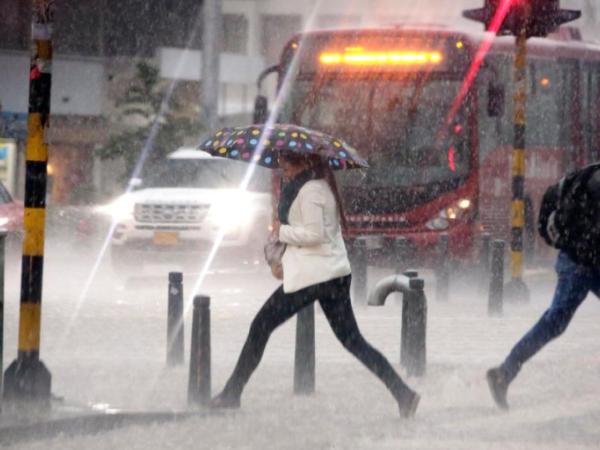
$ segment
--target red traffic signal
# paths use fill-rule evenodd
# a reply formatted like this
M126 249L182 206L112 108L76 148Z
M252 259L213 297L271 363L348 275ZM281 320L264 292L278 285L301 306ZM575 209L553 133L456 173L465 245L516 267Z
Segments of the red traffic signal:
M483 8L467 10L463 11L463 16L469 19L484 23L487 31L501 7L507 7L506 17L497 31L497 35L520 35L524 29L527 37L544 37L558 28L562 24L575 20L580 17L581 12L576 10L568 10L560 9L560 0L486 0Z

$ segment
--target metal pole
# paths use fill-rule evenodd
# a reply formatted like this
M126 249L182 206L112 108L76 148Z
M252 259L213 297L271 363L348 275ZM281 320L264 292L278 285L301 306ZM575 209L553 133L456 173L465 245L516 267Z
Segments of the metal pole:
M525 28L516 38L516 51L514 73L515 82L514 107L514 142L512 154L512 192L511 215L512 236L511 241L511 280L506 287L506 296L512 300L523 302L529 300L529 291L522 278L523 272L523 230L525 223L524 187L525 177L525 169L526 159L525 155L526 135L527 74L527 48L526 43L527 37Z
M413 297L407 293L402 293L402 305L401 328L400 360L400 364L406 367L407 363L407 350L406 346L408 342L407 334L409 331L409 325L408 323L410 319L409 314L409 304ZM410 270L405 272L402 274L411 279L418 278L418 271Z
M479 251L479 273L480 277L479 282L479 292L480 294L484 293L489 284L490 257L490 253L491 237L490 233L483 233L481 236L481 243Z
M365 304L367 299L367 281L368 259L368 255L366 243L366 240L358 238L353 241L353 256L352 260L353 264L352 271L352 292L353 294L352 299L354 304Z
M219 78L220 68L220 50L222 30L222 0L204 0L203 5L203 24L202 47L202 96L204 120L207 127L212 130L218 127Z
M296 339L294 376L294 394L312 394L315 390L315 323L314 304L310 304L297 313Z
M392 275L380 280L370 294L368 305L382 306L389 295L393 292L403 292L403 302L400 349L400 362L407 370L409 374L419 376L425 374L426 354L426 326L427 304L424 289L424 280L418 277L417 271L410 270L401 275Z
M505 242L501 240L495 240L492 245L492 253L491 274L489 287L488 308L488 316L500 315L502 314L503 304L503 291L504 269L504 262Z
M438 248L438 261L436 289L436 300L438 301L447 302L449 297L449 235L443 232L439 237Z
M193 404L206 405L210 402L211 390L211 350L210 327L210 297L204 296L195 296L193 304L193 314L190 363L189 372L188 395L188 403Z
M427 310L426 299L424 293L424 282L422 279L414 278L410 280L410 290L403 295L407 300L403 308L403 326L407 330L402 332L403 340L401 347L401 363L406 369L409 376L413 375L420 376L424 375L426 366L426 320Z
M184 334L183 311L183 284L182 286L183 274L180 272L169 272L168 300L168 312L167 335L167 366L173 366L183 364L184 360Z
M33 9L32 35L34 43L29 76L30 84L29 88L28 133L26 156L24 231L18 350L18 357L6 370L4 382L4 396L5 400L26 401L34 401L43 408L50 407L51 385L51 375L39 358L41 326L42 283L43 273L45 225L45 208L47 173L48 147L45 137L45 131L49 125L52 57L53 56L52 35L55 2L51 0L34 0Z

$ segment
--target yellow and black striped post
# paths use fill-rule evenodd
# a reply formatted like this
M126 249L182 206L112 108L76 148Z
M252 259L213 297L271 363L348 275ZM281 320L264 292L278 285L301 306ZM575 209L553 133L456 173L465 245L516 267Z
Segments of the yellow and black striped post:
M514 144L512 154L512 192L511 215L511 279L505 288L505 298L517 301L527 301L529 297L529 291L523 280L523 230L525 223L525 203L524 199L525 181L525 170L526 122L527 88L527 48L526 43L527 39L526 28L516 38L516 49L514 73L515 87L513 100L514 106Z
M32 401L49 407L51 388L51 375L39 358L41 327L41 312L45 222L45 208L48 150L48 146L45 140L45 132L49 124L52 57L52 33L54 10L54 0L34 0L32 30L33 44L29 80L28 136L26 154L24 233L21 288L18 348L18 357L7 369L4 376L4 399L17 402Z

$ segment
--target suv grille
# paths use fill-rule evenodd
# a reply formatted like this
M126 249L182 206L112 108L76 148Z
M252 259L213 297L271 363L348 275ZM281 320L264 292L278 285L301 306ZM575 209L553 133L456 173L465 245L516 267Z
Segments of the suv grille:
M135 204L134 214L136 221L147 223L198 223L203 222L208 212L210 205L206 204Z

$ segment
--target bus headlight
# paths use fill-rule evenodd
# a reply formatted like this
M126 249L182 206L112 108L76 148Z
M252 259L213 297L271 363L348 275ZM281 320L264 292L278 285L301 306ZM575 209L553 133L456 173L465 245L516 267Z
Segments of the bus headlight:
M444 230L448 228L450 224L456 220L464 219L471 211L472 202L469 199L463 198L443 209L439 212L437 216L429 220L425 225L428 230Z

